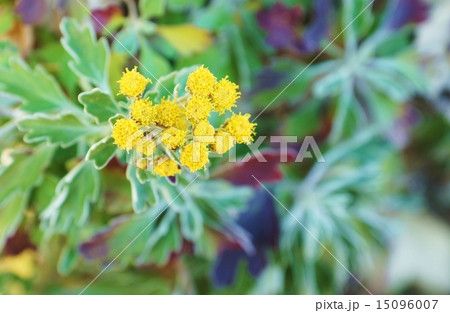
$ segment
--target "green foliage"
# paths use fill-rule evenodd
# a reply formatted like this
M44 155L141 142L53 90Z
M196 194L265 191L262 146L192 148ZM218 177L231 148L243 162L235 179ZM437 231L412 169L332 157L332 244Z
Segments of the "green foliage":
M120 112L120 109L116 101L112 98L110 94L102 92L102 91L96 88L93 90L81 93L78 98L80 103L84 104L85 112L91 115L95 119L97 123L101 123L106 122L113 116Z
M139 2L139 6L142 17L147 18L157 17L163 15L165 7L165 0L144 0Z
M72 58L70 65L73 71L83 78L97 87L104 91L109 91L108 74L109 59L110 55L106 39L96 40L94 32L91 26L81 25L73 19L64 19L61 24L61 32L63 33L62 44L67 52Z
M77 112L79 109L66 97L54 78L50 76L44 68L38 65L33 71L24 61L17 59L12 59L8 67L4 68L0 67L0 75L2 79L0 83L2 90L10 94L20 97L24 101L22 109L30 113L43 112Z
M0 268L0 293L10 293L19 286L27 293L77 294L109 263L112 275L103 275L83 293L90 294L170 294L174 293L249 294L347 293L362 292L346 269L367 285L387 285L378 292L427 291L433 283L440 293L447 293L445 280L415 276L432 264L438 276L447 259L449 196L449 124L446 103L448 42L430 43L442 30L437 28L442 3L436 6L420 31L414 21L400 29L388 29L385 23L388 13L382 1L355 18L371 1L363 0L334 2L322 35L316 23L327 11L314 12L317 1L285 0L281 16L273 1L144 0L124 2L99 36L87 11L76 3L69 4L59 30L43 21L38 26L26 25L10 5L0 5L0 251L24 234L31 243L25 251L38 256L39 276L28 279ZM249 226L238 220L254 195L254 188L233 185L222 180L225 160L215 159L200 177L185 171L175 179L162 178L135 166L134 155L118 149L111 137L111 127L118 118L128 118L129 100L117 94L117 83L124 68L138 66L140 72L154 81L143 94L154 102L185 92L188 74L203 63L220 79L226 75L240 84L242 110L258 117L257 135L313 136L324 154L325 164L309 158L302 163L280 165L276 183L263 182L277 199L275 223L279 223L280 233L272 244L261 244L258 237L271 236L265 228L254 234L252 228L264 223L256 217ZM264 265L258 277L249 272L247 259L239 261L234 284L216 289L210 277L224 248L245 250L249 257L263 255ZM304 15L278 33L280 41L304 37L313 27L316 51L304 51L300 40L281 48L274 46L258 12L269 8L274 20L285 20L295 5L301 5ZM427 238L426 255L438 255L441 263L416 255L414 265L401 257L415 251L422 238ZM394 260L382 268L373 271L374 258ZM219 126L227 117L214 115L209 118ZM270 164L256 164L254 171L264 171ZM401 234L400 222L408 227L406 233ZM386 275L397 282L379 280ZM411 228L421 230L411 238ZM239 156L248 150L236 150ZM274 148L266 141L262 146ZM289 146L298 150L299 143ZM263 206L272 208L270 201Z
M62 234L69 233L71 229L81 227L86 223L89 217L91 208L91 204L98 200L99 194L99 174L92 162L81 162L66 175L61 179L56 188L54 197L49 205L42 213L42 221L46 234L58 233Z
M105 167L114 156L116 151L116 146L113 144L114 140L110 137L106 137L94 144L93 144L89 150L86 155L86 160L93 160L94 164L97 169L101 169Z
M43 141L51 143L59 144L64 147L70 146L71 145L87 136L98 132L100 128L93 127L89 127L89 125L84 122L79 120L75 115L70 114L50 116L37 114L29 118L24 119L19 122L19 128L22 130L27 132L27 134L24 138L25 141L30 143Z
M29 153L25 152L14 154L10 164L4 165L0 168L0 194L0 247L2 247L6 238L16 230L22 219L23 215L23 211L28 203L28 197L32 189L41 182L43 172L50 162L54 149L53 147L43 146Z

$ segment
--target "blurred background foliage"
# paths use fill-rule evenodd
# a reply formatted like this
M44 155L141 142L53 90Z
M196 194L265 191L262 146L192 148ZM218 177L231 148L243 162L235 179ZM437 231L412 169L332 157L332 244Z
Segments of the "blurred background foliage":
M102 269L108 268L84 293L90 294L268 294L367 293L343 267L349 269L373 293L450 293L450 131L450 3L445 0L194 0L70 0L0 0L0 294L68 294L81 292ZM263 141L263 154L268 162L227 163L224 159L214 159L208 171L198 179L186 172L175 182L155 177L126 163L126 156L112 146L110 122L124 111L124 98L117 96L117 81L125 67L136 66L156 83L146 94L157 99L172 92L178 83L183 88L189 71L203 63L219 78L227 75L241 86L240 110L258 118L257 135L298 136L299 142L290 142L286 163L280 163L279 144ZM315 158L293 163L305 136L314 136L327 162L319 164ZM238 147L237 156L244 156L249 149Z

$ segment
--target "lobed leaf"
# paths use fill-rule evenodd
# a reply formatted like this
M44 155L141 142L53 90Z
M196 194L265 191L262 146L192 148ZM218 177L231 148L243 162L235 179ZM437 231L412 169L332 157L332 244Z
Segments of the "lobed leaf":
M91 26L81 25L74 19L65 18L61 23L61 32L63 33L62 44L72 58L70 65L73 71L88 81L104 91L110 91L108 80L108 68L110 55L106 39L96 40L95 33Z
M107 137L91 146L86 156L86 160L93 160L94 164L97 169L101 169L105 167L109 162L113 158L116 151L116 147L114 144L114 139L110 137Z
M2 77L0 84L0 89L7 93L18 97L23 100L23 104L22 109L30 113L43 112L72 112L81 113L79 108L65 96L63 92L53 77L47 73L45 69L38 65L33 71L23 60L13 58L10 62L9 68L4 67L0 67L0 77Z
M68 233L71 228L76 227L81 227L86 223L90 213L90 204L96 202L99 196L99 174L93 162L82 162L70 171L66 176L61 179L56 188L55 195L49 205L42 213L42 224L48 235L55 232Z
M35 115L21 120L18 125L20 130L27 132L24 138L25 141L30 143L43 141L60 145L63 147L67 147L82 139L84 136L98 132L98 127L87 125L72 114L50 116L42 114L35 114Z
M110 94L104 92L97 88L93 89L93 90L81 93L77 99L83 104L86 114L87 113L94 117L98 123L106 122L113 116L120 112L120 108L116 101L112 98Z

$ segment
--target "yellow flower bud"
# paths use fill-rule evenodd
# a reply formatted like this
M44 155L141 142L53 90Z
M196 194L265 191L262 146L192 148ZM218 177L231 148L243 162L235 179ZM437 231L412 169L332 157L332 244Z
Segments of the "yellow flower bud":
M122 149L126 149L128 151L135 146L137 141L143 137L143 132L139 128L138 124L134 121L130 119L120 119L115 122L112 133L112 137L117 145Z
M214 106L214 110L220 114L223 114L226 110L231 111L232 108L236 106L236 102L238 98L240 98L241 93L236 90L240 87L236 84L231 82L226 77L219 82L219 83L215 85L214 90L211 95L212 101Z
M212 92L217 81L216 77L210 72L208 68L206 68L202 65L197 69L189 75L187 82L187 89L192 95L196 95L204 97L208 97Z
M166 99L162 99L160 104L156 106L156 122L160 125L166 127L170 127L174 126L178 123L180 119L184 119L186 116L186 110L180 106L174 101Z
M214 136L215 130L213 126L206 120L201 120L195 127L193 131L193 134L196 142L210 143L214 141Z
M213 144L210 145L212 151L218 154L223 154L227 152L234 146L235 142L235 138L228 133L222 130L218 130L215 135L215 139Z
M139 123L144 126L147 126L154 122L156 117L156 111L155 107L152 106L152 102L142 99L137 99L130 108L131 110L131 115L133 119Z
M152 83L151 79L146 78L141 74L137 72L137 67L134 67L132 71L127 68L118 82L120 87L120 93L126 96L131 97L136 97L140 95L144 92L146 87L148 83Z
M137 152L142 155L147 156L153 155L153 154L156 150L157 146L155 141L147 138L145 137L142 138L136 142L135 148L136 152Z
M176 174L182 173L177 163L173 160L166 156L161 156L157 158L156 157L154 164L153 172L160 176L164 177L167 176L173 176Z
M239 112L239 115L233 114L233 116L228 119L222 127L223 130L236 138L236 143L243 143L250 144L253 140L252 136L254 135L254 130L257 124L249 122L250 114L246 114L242 115Z
M208 118L212 109L212 105L210 101L206 98L202 96L195 95L191 97L190 98L186 106L187 114L187 118L195 124L196 123L203 120Z
M190 169L190 171L194 172L203 168L204 168L209 161L209 151L206 145L202 143L196 142L192 142L183 147L180 156L180 160L181 164L182 164Z
M161 135L162 141L167 148L172 149L176 149L182 145L184 144L187 131L183 130L180 130L174 127L171 127L164 130Z

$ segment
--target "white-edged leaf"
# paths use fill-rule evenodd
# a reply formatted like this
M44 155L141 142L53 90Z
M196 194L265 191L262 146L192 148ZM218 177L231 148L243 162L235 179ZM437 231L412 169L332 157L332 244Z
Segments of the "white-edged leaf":
M97 169L101 169L105 167L114 156L117 149L116 145L114 143L114 139L110 137L107 137L91 146L86 156L86 160L93 160L94 164Z
M97 122L101 123L106 122L113 116L120 112L120 108L116 101L111 97L111 95L104 92L97 88L93 89L93 90L81 93L77 99L84 105L85 112L89 114L95 118Z
M70 65L72 70L97 87L105 91L109 91L108 74L108 70L110 54L106 38L101 38L97 42L94 31L90 25L80 25L75 19L66 18L61 21L61 32L63 33L62 44L72 58Z
M22 59L11 58L10 68L0 67L0 90L17 97L23 100L22 110L32 113L39 112L73 112L82 113L80 108L73 103L66 97L54 78L46 72L44 68L38 64L33 71Z
M39 142L47 142L61 145L63 147L68 147L81 139L85 136L96 132L99 130L95 126L87 125L72 114L58 115L51 116L42 114L36 114L34 115L23 119L18 123L19 129L27 133L24 138L25 141L30 143Z
M93 162L81 162L64 177L61 179L56 188L55 195L50 204L43 212L41 216L43 228L49 235L55 232L66 233L73 227L82 227L86 222L89 216L91 203L94 203L99 198L99 172L94 166Z

